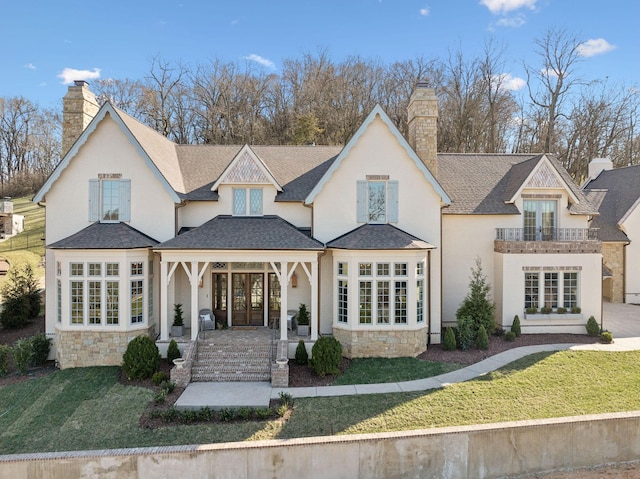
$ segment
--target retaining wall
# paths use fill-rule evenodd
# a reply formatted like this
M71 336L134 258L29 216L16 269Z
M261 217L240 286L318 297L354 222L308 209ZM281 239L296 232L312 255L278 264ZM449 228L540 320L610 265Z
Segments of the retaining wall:
M366 478L383 477L387 478L436 477L444 479L477 479L507 477L522 474L584 467L640 460L640 412L632 412L553 419L375 434L229 443L197 446L179 446L63 453L49 453L0 456L0 478L33 477L62 478L116 477L120 479L156 479L181 477L238 478Z

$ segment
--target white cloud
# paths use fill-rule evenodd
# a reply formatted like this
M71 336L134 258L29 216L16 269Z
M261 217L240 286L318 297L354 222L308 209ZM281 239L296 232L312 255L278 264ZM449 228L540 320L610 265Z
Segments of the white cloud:
M504 73L499 76L500 85L500 89L504 90L513 91L518 91L522 89L526 86L526 82L523 78L515 77L508 73Z
M538 0L480 0L480 4L485 6L494 14L503 14L523 8L527 8L531 10L535 9Z
M603 38L596 39L590 39L579 45L578 44L577 50L580 55L584 57L591 57L597 55L606 53L615 49L617 47L609 43Z
M496 23L496 25L502 27L517 28L525 24L526 22L524 15L520 14L512 17L504 17L499 19Z
M31 63L28 63L24 65L24 68L32 70L35 70L36 68L36 66Z
M261 65L271 69L275 69L275 64L271 61L267 59L256 54L250 54L250 55L243 57L244 59L255 62Z
M429 8L428 7L424 7L419 10L420 15L423 16L428 16L430 12Z
M66 85L73 83L74 81L87 80L91 80L96 79L100 77L100 69L96 68L92 70L80 70L69 68L64 68L61 73L56 76L62 79L62 83Z

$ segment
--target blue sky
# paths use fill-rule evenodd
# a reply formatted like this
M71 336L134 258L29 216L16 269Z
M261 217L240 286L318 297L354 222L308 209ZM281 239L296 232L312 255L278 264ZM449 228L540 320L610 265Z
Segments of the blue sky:
M225 61L253 62L270 72L278 73L284 58L300 58L303 53L325 50L335 62L353 54L387 63L421 56L445 59L450 51L461 49L467 59L481 53L486 38L506 47L505 58L509 60L504 73L512 76L516 88L524 74L521 61L533 60L533 41L549 28L562 28L586 41L581 71L583 75L640 87L640 3L635 0L481 0L272 0L199 1L195 0L83 0L34 0L30 1L0 0L0 97L23 96L46 108L59 108L61 99L72 79L119 78L142 79L148 71L152 56L196 66L216 57Z

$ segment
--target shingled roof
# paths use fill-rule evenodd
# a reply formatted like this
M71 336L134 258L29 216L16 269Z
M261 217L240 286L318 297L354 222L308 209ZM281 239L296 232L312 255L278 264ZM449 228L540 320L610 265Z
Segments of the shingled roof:
M101 223L97 222L68 237L47 246L53 249L128 249L149 248L158 244L158 241L148 236L125 223Z
M328 248L359 250L395 250L418 249L430 249L436 247L390 224L365 224L327 243Z
M518 154L456 154L440 153L438 157L438 179L452 199L451 205L443 210L443 214L470 214L487 215L520 214L515 204L509 202L545 156L562 179L578 202L571 205L570 214L597 214L597 210L591 204L566 171L553 157L546 155Z
M599 228L598 236L601 241L629 241L627 235L620 229L619 225L624 218L636 204L640 197L640 165L632 166L603 171L594 179L583 186L585 192L593 202L597 204L600 215L594 218L591 225L594 228Z
M189 230L169 240L158 245L155 249L209 249L232 250L324 250L324 244L306 235L291 224L280 217L271 215L259 217L236 217L225 215L219 215L200 226Z

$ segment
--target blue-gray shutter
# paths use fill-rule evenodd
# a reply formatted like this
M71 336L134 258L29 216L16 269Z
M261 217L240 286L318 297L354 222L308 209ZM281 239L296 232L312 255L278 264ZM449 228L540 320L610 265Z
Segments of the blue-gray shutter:
M357 222L362 223L368 223L368 182L364 180L357 180Z
M127 179L128 180L120 180L120 209L119 220L127 222L131 221L131 202L130 198L131 190L131 181Z
M100 183L98 179L89 179L89 221L95 222L100 220Z
M387 215L388 223L398 223L398 189L399 185L397 180L389 180L387 186L387 209L388 207Z

